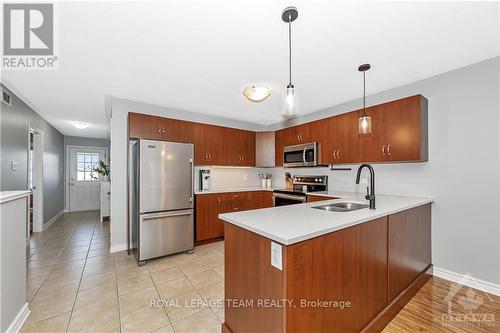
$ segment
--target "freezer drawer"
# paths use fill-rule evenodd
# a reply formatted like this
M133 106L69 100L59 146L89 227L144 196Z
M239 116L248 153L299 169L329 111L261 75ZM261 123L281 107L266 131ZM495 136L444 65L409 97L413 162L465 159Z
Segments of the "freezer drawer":
M138 256L138 260L142 261L171 254L191 250L194 248L194 211L191 209L187 210L181 210L144 214L140 215L139 241Z

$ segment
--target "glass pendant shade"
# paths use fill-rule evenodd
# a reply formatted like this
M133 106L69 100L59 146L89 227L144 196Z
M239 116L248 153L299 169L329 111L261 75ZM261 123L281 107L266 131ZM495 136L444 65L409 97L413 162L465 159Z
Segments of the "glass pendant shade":
M285 91L284 98L284 106L283 115L288 117L297 115L298 113L298 100L296 91L293 85L288 85Z
M359 134L370 134L371 132L371 117L366 115L367 114L362 114L364 115L359 118Z
M268 87L264 86L253 86L251 87L246 87L243 92L243 95L249 100L253 102L260 102L264 100L270 96L271 95L271 91Z

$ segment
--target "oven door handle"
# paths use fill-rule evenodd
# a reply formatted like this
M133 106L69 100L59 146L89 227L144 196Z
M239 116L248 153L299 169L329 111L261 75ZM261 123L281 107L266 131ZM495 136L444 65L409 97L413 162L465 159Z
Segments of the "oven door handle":
M297 201L306 202L306 196L299 196L286 194L280 193L275 193L272 195L276 198L280 198L293 200Z

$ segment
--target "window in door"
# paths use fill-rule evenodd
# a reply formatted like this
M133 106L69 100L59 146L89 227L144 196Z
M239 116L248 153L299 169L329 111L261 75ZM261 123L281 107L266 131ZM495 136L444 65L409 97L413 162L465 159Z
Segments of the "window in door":
M97 172L94 171L94 169L97 165L99 161L99 153L76 152L77 162L77 181L98 181L99 179Z

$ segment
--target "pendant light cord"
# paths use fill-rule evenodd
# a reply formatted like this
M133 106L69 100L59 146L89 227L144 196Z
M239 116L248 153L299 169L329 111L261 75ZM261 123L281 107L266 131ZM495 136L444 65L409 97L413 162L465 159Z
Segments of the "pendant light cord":
M365 104L366 96L366 71L363 71L363 116L366 116L366 102Z
M292 70L292 58L291 41L291 14L289 14L289 51L289 83L291 86Z

